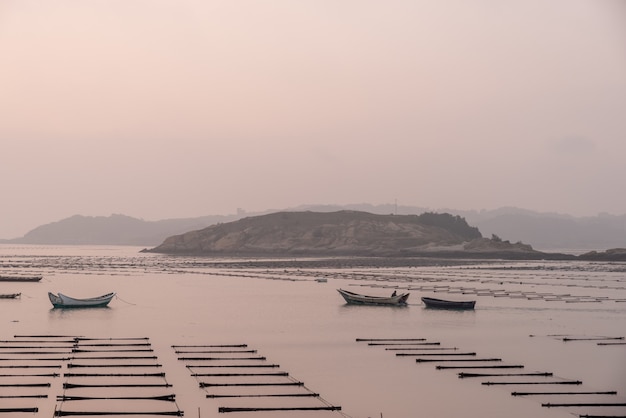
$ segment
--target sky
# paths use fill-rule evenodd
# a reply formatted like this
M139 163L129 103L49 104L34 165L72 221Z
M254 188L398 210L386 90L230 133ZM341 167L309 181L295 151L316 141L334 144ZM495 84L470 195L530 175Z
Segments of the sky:
M233 214L239 208L249 212L289 208L305 204L392 204L465 210L495 209L506 206L583 216L626 214L626 3L622 0L215 0L0 0L0 238L17 238L38 226L78 214L88 216L127 215L147 220Z

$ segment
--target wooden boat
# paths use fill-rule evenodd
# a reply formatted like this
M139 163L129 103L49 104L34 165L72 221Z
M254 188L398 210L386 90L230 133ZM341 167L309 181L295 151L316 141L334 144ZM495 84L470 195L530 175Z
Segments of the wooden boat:
M410 293L403 293L387 297L363 295L341 289L336 289L342 296L348 304L358 304L381 305L392 305L390 306L406 305Z
M14 299L19 298L21 297L21 293L13 293L11 294L0 294L0 299Z
M454 301L432 298L426 297L422 297L421 299L427 308L450 309L474 309L475 305L475 301Z
M68 296L61 293L55 294L48 292L49 299L55 308L74 308L97 307L106 307L108 304L115 295L115 293L111 293L91 298L79 299Z
M0 281L7 282L7 281L16 282L37 282L41 280L43 276L16 276L4 275L0 275Z

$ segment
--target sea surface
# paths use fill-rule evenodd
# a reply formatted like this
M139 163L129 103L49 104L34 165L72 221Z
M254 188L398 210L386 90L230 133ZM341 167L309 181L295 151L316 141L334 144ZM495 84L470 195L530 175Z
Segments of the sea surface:
M524 417L626 416L626 292L626 264L568 261L448 263L432 260L413 267L364 267L334 259L303 263L306 259L254 260L177 257L139 252L142 248L110 246L28 246L0 245L0 275L42 275L40 283L0 282L0 294L22 293L18 299L0 299L0 409L6 417L98 416L122 412L155 416L173 415L182 411L186 417L377 417ZM389 295L394 291L411 293L407 307L348 306L337 292L338 287L370 295ZM118 295L105 309L54 309L48 299L48 291L83 298L114 292ZM421 296L477 301L474 311L428 310L420 301ZM460 379L459 373L474 373Z

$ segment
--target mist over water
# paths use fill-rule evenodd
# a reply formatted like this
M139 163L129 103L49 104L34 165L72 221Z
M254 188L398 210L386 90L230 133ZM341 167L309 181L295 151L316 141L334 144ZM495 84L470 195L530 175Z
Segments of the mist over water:
M0 246L0 275L43 275L39 283L0 282L0 294L21 292L21 299L0 299L0 365L61 364L58 377L22 377L42 370L0 368L0 375L19 374L23 376L0 377L0 384L50 382L50 387L3 387L1 394L47 394L48 398L0 398L0 408L38 408L37 416L51 417L55 411L184 411L185 416L308 417L367 417L450 416L569 417L573 415L625 415L625 407L542 407L542 403L626 403L626 345L603 345L622 342L626 332L626 265L622 263L546 262L512 262L387 268L341 267L332 259L326 267L304 268L255 261L247 266L241 260L167 256L141 253L133 247ZM120 361L87 357L122 357L122 351L101 345L101 352L73 353L71 360L41 360L59 355L37 354L39 361L17 351L41 352L44 348L16 349L19 341L50 340L30 345L62 345L54 335L109 339L146 337L152 352L131 351L131 344L124 351L134 365L146 363L146 367L120 367ZM374 295L390 295L394 289L411 291L407 308L346 305L336 288ZM48 291L78 297L90 297L114 291L118 295L106 309L53 309L46 295ZM427 310L420 301L421 296L477 301L475 311ZM101 400L57 401L57 396L101 397L116 391L118 397L139 393L143 396L175 395L175 403L160 401ZM341 411L268 411L220 413L218 408L295 408L303 406L341 406ZM210 368L206 365L278 364L271 372L287 372L290 376L214 376L218 374L259 374L259 368ZM511 392L617 391L616 395L511 396ZM551 372L553 376L457 377L460 372L489 373L518 373ZM135 385L168 383L173 386L113 389L87 386L122 381ZM238 397L233 395L284 394L314 392L324 398ZM493 364L525 366L519 369L440 369L436 366L481 366ZM104 366L112 374L133 374L133 377L75 377L67 373L103 374L105 370L94 366ZM273 383L302 382L304 386L227 386L254 382ZM184 357L238 357L233 360L180 360ZM84 369L67 366L81 362L93 366ZM579 385L546 382L582 381ZM65 388L64 384L79 384L87 387ZM158 372L166 376L135 376ZM389 339L421 339L417 341L393 341ZM240 358L266 357L262 360L244 360ZM448 354L476 353L473 357ZM240 345L244 348L207 347ZM88 339L79 343L87 351ZM473 362L450 361L474 358ZM208 394L228 397L206 398Z

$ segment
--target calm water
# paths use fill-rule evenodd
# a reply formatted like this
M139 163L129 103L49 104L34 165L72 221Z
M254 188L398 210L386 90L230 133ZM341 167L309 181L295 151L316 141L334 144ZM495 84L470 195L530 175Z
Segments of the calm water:
M400 268L246 268L239 264L214 264L208 259L141 254L136 247L0 246L0 274L44 275L40 283L0 282L0 294L22 292L21 299L0 299L0 385L0 408L38 408L37 416L53 417L54 411L184 411L186 417L371 417L454 416L567 417L582 415L626 415L626 407L542 407L542 403L626 403L626 346L624 340L600 339L626 337L626 263L535 262ZM388 295L395 289L411 291L408 308L348 306L335 290L340 287L367 294ZM105 309L53 310L46 292L63 292L76 297L89 297L115 291L119 296ZM460 312L425 309L419 296L478 300L475 311ZM70 349L64 338L52 335L111 339L96 352L86 339L72 360L54 360L65 355L45 354ZM328 405L342 406L340 412L322 411L218 412L219 408L257 408L318 407ZM176 402L145 400L111 400L57 401L57 396L108 397L148 397L174 393ZM618 391L617 395L553 395L511 396L511 392L543 392ZM121 383L135 385L168 383L173 387L113 388L82 387L63 389L63 384L104 385ZM554 376L457 377L460 371L486 374L548 372ZM371 345L358 339L424 339L405 345ZM494 365L524 365L521 369L439 369L435 366L479 366ZM309 393L319 393L327 404L314 397L258 397L262 394ZM286 371L290 376L191 376L195 374L256 374ZM276 368L206 367L207 365L278 364ZM136 351L145 340L127 340L147 337L152 351ZM136 376L66 376L70 374L131 374ZM51 387L6 386L12 384L50 383ZM218 360L179 360L183 357L222 358ZM34 365L60 365L60 369L30 368ZM6 397L45 394L47 398ZM245 348L207 347L246 344ZM416 363L417 358L447 360ZM60 377L22 375L59 373ZM582 380L581 385L555 383ZM80 362L91 367L67 367ZM229 397L206 398L207 393ZM240 360L260 356L266 360ZM199 387L200 382L220 386ZM298 381L305 385L283 386ZM327 283L315 281L325 276ZM500 357L501 362L485 361Z

